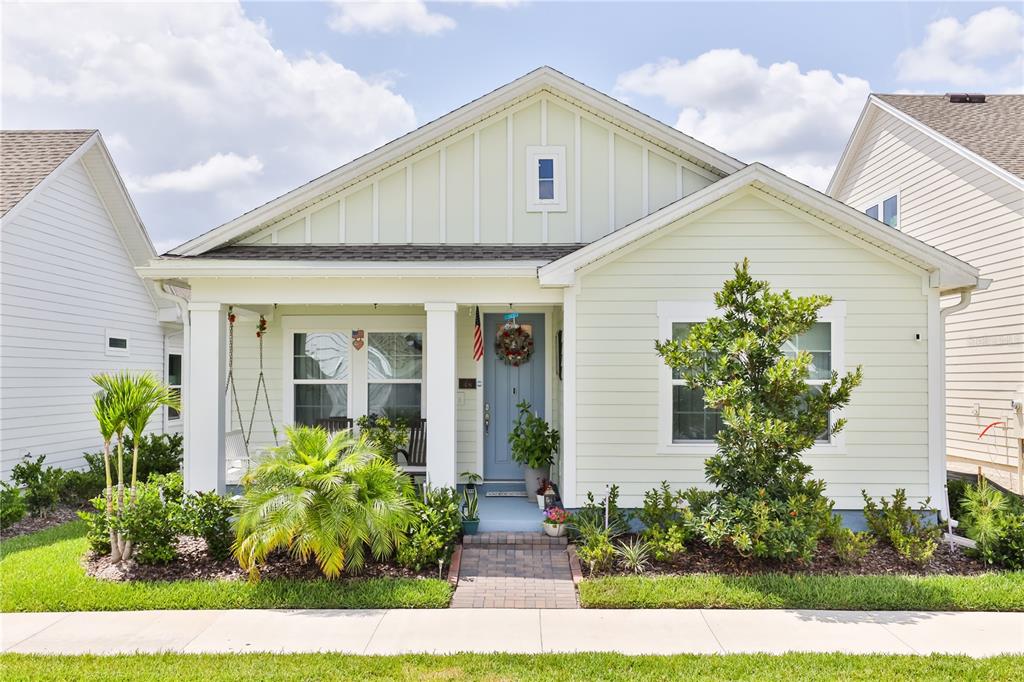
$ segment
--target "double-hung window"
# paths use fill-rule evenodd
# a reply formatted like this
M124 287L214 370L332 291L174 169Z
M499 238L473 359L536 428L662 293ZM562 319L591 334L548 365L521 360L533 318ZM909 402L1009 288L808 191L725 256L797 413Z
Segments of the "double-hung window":
M294 422L299 424L314 425L320 420L331 417L349 417L349 387L351 376L351 344L349 335L339 331L325 332L293 333L293 390Z
M900 202L899 193L894 193L871 203L864 209L864 213L875 220L879 220L889 226L898 229L900 222Z
M687 387L681 371L668 368L659 357L661 381L659 416L659 449L666 452L685 451L711 452L714 448L714 438L723 425L720 411L706 407L702 390ZM812 359L807 384L813 388L822 386L830 377L833 370L841 373L842 343L845 309L843 302L835 302L819 312L819 321L810 329L787 342L782 350L789 357L795 357L800 350L810 353ZM700 302L658 302L659 338L685 339L694 325L717 314L713 304ZM831 434L830 429L821 435L815 448L839 446L838 437Z
M367 372L368 414L385 416L392 419L398 418L409 421L421 418L421 404L423 365L423 335L419 332L368 332Z

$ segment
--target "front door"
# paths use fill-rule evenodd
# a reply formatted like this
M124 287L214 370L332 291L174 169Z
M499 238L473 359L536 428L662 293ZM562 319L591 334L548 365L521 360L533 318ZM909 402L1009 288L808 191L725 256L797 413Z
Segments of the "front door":
M484 434L484 476L486 480L522 480L523 468L511 458L507 435L512 428L518 412L516 404L524 400L530 402L532 411L543 417L545 413L545 342L544 315L540 313L520 314L518 320L520 325L530 328L534 341L534 351L528 361L518 367L510 366L497 357L495 346L496 335L505 322L503 313L483 315L484 375L484 409L490 420L485 419Z

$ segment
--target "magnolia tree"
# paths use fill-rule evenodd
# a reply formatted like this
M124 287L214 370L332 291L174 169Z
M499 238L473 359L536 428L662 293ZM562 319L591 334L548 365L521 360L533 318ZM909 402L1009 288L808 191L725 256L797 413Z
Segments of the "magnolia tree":
M772 558L810 558L822 526L831 515L831 508L823 496L824 483L809 479L813 469L800 456L824 433L836 434L846 426L843 418L830 422L830 413L847 405L862 377L860 368L841 377L835 371L821 386L808 385L812 355L807 352L788 353L787 342L812 328L820 310L832 302L828 295L794 296L788 291L772 292L768 282L752 279L748 260L744 259L714 298L721 315L692 326L685 338L656 343L657 350L668 366L679 372L686 386L702 391L706 407L722 412L722 427L716 435L717 452L706 461L706 479L717 487L716 502L706 520L710 537L730 538L740 553Z
M159 409L165 406L180 410L179 398L173 390L150 373L134 374L126 371L114 374L93 375L92 380L100 389L94 396L94 411L104 443L103 447L106 481L104 496L104 523L109 533L112 562L119 562L130 557L132 552L132 542L124 530L124 518L130 513L136 502L138 490L137 473L139 446L150 418ZM124 444L126 432L131 434L134 447L132 452L130 478L126 478Z

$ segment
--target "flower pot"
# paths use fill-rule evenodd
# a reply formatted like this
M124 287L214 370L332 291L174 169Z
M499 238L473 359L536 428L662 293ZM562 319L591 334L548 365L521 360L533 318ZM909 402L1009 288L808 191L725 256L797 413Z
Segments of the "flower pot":
M479 519L475 519L471 520L467 519L463 519L461 523L464 534L469 535L475 535L478 531L479 523L480 523Z
M524 470L524 478L527 496L536 495L536 491L540 488L542 482L548 479L550 466L549 467L537 468L526 467Z
M545 497L542 493L536 496L536 497L539 510L543 511L545 508Z
M553 524L545 522L542 524L545 534L551 537L563 537L566 533L567 524Z

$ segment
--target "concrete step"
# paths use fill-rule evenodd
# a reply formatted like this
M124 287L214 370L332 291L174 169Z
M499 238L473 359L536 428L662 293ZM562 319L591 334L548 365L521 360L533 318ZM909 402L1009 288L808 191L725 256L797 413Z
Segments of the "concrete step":
M519 548L528 549L561 548L567 546L568 542L567 536L556 538L548 536L542 532L484 532L473 535L466 535L463 539L463 548Z

